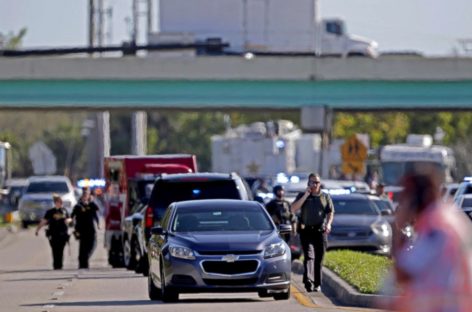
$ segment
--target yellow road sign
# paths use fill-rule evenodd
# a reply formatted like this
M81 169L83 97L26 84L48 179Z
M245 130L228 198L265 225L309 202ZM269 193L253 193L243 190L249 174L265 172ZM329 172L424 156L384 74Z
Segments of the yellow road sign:
M354 136L349 137L341 147L341 155L344 162L364 162L367 158L367 147L358 139L356 135L352 135Z
M346 162L346 161L342 163L342 172L345 174L356 174L354 175L360 174L364 174L365 170L365 167L364 162L352 162L350 161Z

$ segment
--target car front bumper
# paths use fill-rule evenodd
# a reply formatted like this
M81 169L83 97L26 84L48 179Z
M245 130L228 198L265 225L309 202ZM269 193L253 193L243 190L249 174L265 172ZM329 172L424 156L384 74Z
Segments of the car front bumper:
M330 236L328 239L328 249L342 249L340 248L352 249L370 252L383 255L387 255L391 253L392 240L391 236L386 237L373 234L366 237L361 238L355 237L347 237L339 238Z
M244 255L238 256L238 260L231 262L226 262L222 260L223 256L203 256L197 255L195 260L188 260L175 258L169 255L164 258L164 270L167 287L173 288L182 293L211 292L248 292L265 290L268 293L287 293L290 287L291 269L291 261L290 251L282 256L266 259L265 260L262 254L256 255ZM250 264L245 272L244 268L245 264L241 265L242 262ZM233 270L239 270L236 274Z

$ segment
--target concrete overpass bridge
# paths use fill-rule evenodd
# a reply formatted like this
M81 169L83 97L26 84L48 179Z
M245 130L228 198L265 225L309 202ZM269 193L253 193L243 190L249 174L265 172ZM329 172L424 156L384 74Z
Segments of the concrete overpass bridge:
M0 58L0 108L25 109L51 108L148 109L178 108L183 109L298 109L302 107L328 107L335 110L436 109L447 110L472 108L472 59L405 57L385 57L377 59L360 58L256 57L252 59L237 56L167 57L152 57L143 58L135 57L111 58Z
M267 110L302 110L302 127L312 131L327 132L331 111L428 110L472 110L472 58L427 58L412 56L382 57L377 59L359 58L329 58L270 56L247 58L239 56L218 56L178 57L151 55L147 57L98 58L74 57L0 58L0 109L92 109L98 111L96 115L102 156L109 152L108 110L125 109L142 112L134 114L133 123L134 153L144 153L145 115L142 111L152 109L219 110L239 110L244 109Z

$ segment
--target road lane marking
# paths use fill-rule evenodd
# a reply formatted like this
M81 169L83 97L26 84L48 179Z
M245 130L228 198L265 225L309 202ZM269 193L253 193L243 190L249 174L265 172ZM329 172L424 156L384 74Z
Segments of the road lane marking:
M319 307L318 305L314 304L310 297L306 295L307 294L299 290L296 286L292 285L291 286L291 292L293 296L301 305L312 308Z

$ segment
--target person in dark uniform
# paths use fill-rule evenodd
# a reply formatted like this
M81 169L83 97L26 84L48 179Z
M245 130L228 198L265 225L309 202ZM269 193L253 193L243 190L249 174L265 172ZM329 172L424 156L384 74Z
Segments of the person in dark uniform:
M320 176L314 173L310 173L306 191L298 194L292 205L292 210L295 212L301 209L299 225L300 238L304 255L304 270L303 281L308 292L316 291L320 291L322 278L321 273L321 267L326 249L327 243L327 236L330 232L334 214L334 207L331 199L329 195L321 192L321 183Z
M67 211L63 206L62 198L58 195L54 193L53 197L54 207L48 210L45 215L38 225L35 232L36 236L39 234L39 230L46 225L48 225L48 229L46 231L46 235L48 239L52 250L53 260L53 267L56 271L62 269L63 265L63 256L64 248L69 239L68 226L71 222L71 219Z
M281 224L291 224L295 234L296 224L296 220L295 216L291 211L290 203L284 198L285 192L283 186L279 185L273 186L273 193L275 198L270 201L266 206L267 211L277 226ZM287 243L290 239L290 234L285 234L283 237Z
M75 228L74 235L79 241L79 268L89 268L89 260L95 248L96 242L96 229L99 229L98 206L91 200L91 193L89 188L83 188L83 192L81 198L74 208L71 216L75 222Z

